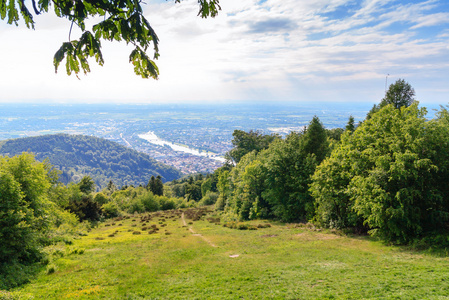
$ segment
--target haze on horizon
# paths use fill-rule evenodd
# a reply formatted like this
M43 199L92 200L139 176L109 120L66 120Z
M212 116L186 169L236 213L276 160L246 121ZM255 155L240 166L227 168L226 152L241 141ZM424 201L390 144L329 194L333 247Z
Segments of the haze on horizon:
M378 103L384 94L386 79L389 84L402 77L414 87L417 99L422 103L434 103L447 104L449 65L449 2L441 0L414 1L392 0L368 0L362 1L340 0L299 1L289 0L221 0L222 10L214 20L197 18L197 1L187 0L175 5L173 1L153 0L145 6L147 18L159 36L161 57L156 61L161 72L159 81L137 77L128 61L130 49L123 43L102 43L105 65L100 67L91 62L92 72L85 76L67 76L63 65L56 75L52 63L54 54L68 37L70 22L48 14L35 16L36 30L29 30L21 23L19 27L7 25L5 20L0 21L0 102L45 102L134 103L206 101L213 102L240 101L329 101ZM77 37L77 33L72 31L72 37Z

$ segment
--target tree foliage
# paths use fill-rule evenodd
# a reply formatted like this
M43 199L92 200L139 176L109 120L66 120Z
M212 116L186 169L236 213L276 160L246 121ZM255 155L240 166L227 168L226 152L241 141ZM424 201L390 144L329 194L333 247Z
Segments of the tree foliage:
M313 214L313 199L310 195L308 188L310 181L310 177L313 173L317 164L316 156L308 151L309 141L306 135L300 135L297 133L292 133L283 141L279 141L272 144L268 150L263 153L267 156L266 163L266 185L264 193L265 200L269 203L274 216L280 220L289 222L296 221L305 221L311 218Z
M348 120L348 122L345 128L346 131L350 131L352 133L355 129L356 128L355 125L355 121L353 116L351 115Z
M160 176L157 176L156 178L153 176L152 175L148 183L147 188L155 195L162 196L164 192L163 184L162 180Z
M96 221L100 219L101 213L101 203L94 200L94 196L93 193L96 189L94 181L88 176L84 176L78 184L70 184L67 189L68 201L65 207L67 209L73 213L78 217L80 221L88 220L89 221Z
M57 214L49 198L49 190L52 184L54 175L48 164L37 162L31 154L24 154L13 157L0 157L0 278L7 277L4 282L0 279L0 289L17 284L20 279L11 281L7 278L18 278L13 274L7 274L6 269L10 270L9 266L15 266L11 272L18 274L22 272L23 266L36 262L41 258L41 248L48 240L47 234Z
M415 96L415 92L411 85L403 79L399 79L393 84L391 84L380 104L380 107L383 107L389 104L393 105L397 109L404 107L408 107L415 101L414 96Z
M325 129L323 125L317 116L314 116L305 131L304 138L304 142L303 146L306 153L315 154L317 161L321 162L325 157L328 154L329 146L327 139L327 134Z
M395 83L390 85L388 90L386 92L384 97L379 104L373 106L367 115L367 119L370 119L373 114L377 112L383 107L390 104L393 105L394 108L399 109L402 107L408 107L415 101L414 96L415 96L415 92L411 85L403 79L398 79Z
M313 199L310 194L309 190L310 177L313 173L317 164L317 155L324 158L329 150L326 131L316 116L311 122L309 127L305 133L299 133L293 132L284 139L276 138L268 144L266 150L254 150L244 155L230 172L222 172L219 177L218 188L220 195L217 202L217 208L223 208L241 219L274 218L287 222L304 221L312 217L314 210ZM236 149L251 149L251 147L245 147L248 143ZM242 136L249 137L250 133Z
M449 190L445 182L449 168L449 156L446 148L449 143L449 128L445 117L430 121L425 120L425 109L418 109L416 102L407 108L396 109L393 105L387 105L367 120L351 135L345 133L340 146L318 168L314 175L311 190L317 201L319 219L328 226L349 226L360 225L361 219L371 233L391 242L406 243L434 231L445 230L449 215Z
M146 184L148 179L153 174L156 178L159 174L164 182L176 179L181 177L181 172L172 167L158 162L147 155L123 146L117 143L104 139L89 136L60 134L15 139L6 141L0 146L0 154L12 156L19 154L26 150L34 153L37 159L42 161L47 158L57 168L62 171L60 178L62 183L78 182L85 176L89 175L100 189L106 188L111 180L115 183L111 188L115 189L114 186Z
M85 194L89 194L95 191L95 183L90 176L84 176L78 184L78 187L81 192Z
M228 155L234 163L238 163L243 156L253 151L259 152L264 149L267 149L271 142L280 137L276 135L264 135L259 131L255 131L251 130L247 132L240 130L234 130L232 143L234 147L233 149L229 151Z
M134 47L129 57L129 61L134 65L134 72L144 78L158 78L159 71L154 61L159 57L159 39L149 21L145 18L141 0L124 1L120 0L107 0L103 1L89 0L72 1L60 0L30 0L35 15L47 13L52 9L59 18L67 19L70 23L69 41L64 42L53 58L56 72L60 64L65 60L66 71L69 75L73 73L78 74L81 70L85 73L90 72L88 58L94 58L99 65L103 65L104 61L101 49L101 41L122 41ZM0 17L8 23L17 25L21 17L28 28L34 28L35 24L34 17L29 8L29 4L22 0L0 0ZM220 9L219 0L199 0L199 14L202 18L215 17ZM81 30L81 36L77 39L71 39L71 32L74 24ZM89 29L86 25L87 19L101 19ZM153 59L147 55L152 47ZM182 1L175 0L176 4Z

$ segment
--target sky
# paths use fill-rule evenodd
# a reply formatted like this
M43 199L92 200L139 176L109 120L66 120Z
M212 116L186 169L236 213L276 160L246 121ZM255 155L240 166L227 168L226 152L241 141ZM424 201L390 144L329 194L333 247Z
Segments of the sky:
M172 1L148 0L144 6L146 16L160 39L160 57L156 62L160 70L159 80L142 79L133 73L133 66L127 62L132 47L122 43L102 41L102 50L105 63L101 68L91 61L91 73L68 77L63 66L55 73L52 56L69 37L70 22L50 14L35 16L35 30L27 29L22 21L17 28L0 19L0 102L104 103L207 102L266 101L321 102L336 102L379 103L385 93L385 87L401 78L411 84L420 103L449 104L449 0L412 1L384 0L353 1L349 0L220 0L221 9L217 17L205 19L198 17L198 0L186 0L176 4ZM70 37L77 38L81 32L73 30Z

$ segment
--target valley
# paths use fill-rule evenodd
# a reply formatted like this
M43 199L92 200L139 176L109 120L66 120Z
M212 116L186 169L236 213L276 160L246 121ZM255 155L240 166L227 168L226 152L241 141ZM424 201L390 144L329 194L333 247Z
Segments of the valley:
M232 148L232 134L235 129L244 130L258 130L266 134L274 133L284 135L293 130L301 130L316 114L327 128L344 127L350 115L354 116L356 121L363 120L371 104L341 103L305 103L297 104L293 102L271 103L241 102L243 103L211 104L169 104L127 105L85 104L44 104L40 105L18 104L0 104L0 140L23 137L58 133L79 134L105 138L146 154L158 161L177 168L184 174L201 172L205 173L212 172L222 165L224 154ZM168 143L189 149L189 153L164 145L149 142L141 137L151 131L160 139Z

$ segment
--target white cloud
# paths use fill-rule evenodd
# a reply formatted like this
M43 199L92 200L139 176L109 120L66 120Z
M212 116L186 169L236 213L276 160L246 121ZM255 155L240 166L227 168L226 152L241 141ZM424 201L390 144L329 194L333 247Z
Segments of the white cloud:
M447 24L448 12L434 12L438 6L438 1L427 1L404 5L393 0L366 0L362 2L348 0L320 1L268 0L260 4L253 0L230 0L221 3L223 9L215 19L202 19L196 16L198 10L197 1L189 0L176 4L166 2L146 5L145 14L159 36L161 56L157 63L162 73L158 81L138 79L127 61L131 47L103 42L105 67L94 67L88 76L80 76L81 80L66 76L62 68L56 76L51 63L53 54L68 37L68 24L63 20L43 19L34 31L0 28L0 66L0 101L11 99L40 99L100 101L128 101L132 102L182 100L237 100L266 99L313 100L332 95L341 99L359 99L361 95L370 97L365 101L377 101L383 90L382 81L386 73L410 76L414 81L426 83L433 79L433 87L449 70L443 58L448 56L448 29L434 33L435 38L418 36L415 31L421 28ZM392 28L395 23L406 27L400 32ZM441 91L432 96L444 98ZM339 18L333 18L339 12L343 12ZM433 74L434 79L422 74ZM443 91L445 87L434 88Z

